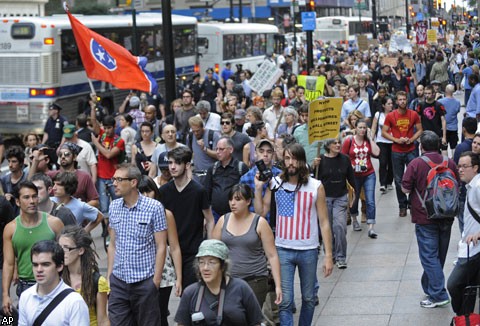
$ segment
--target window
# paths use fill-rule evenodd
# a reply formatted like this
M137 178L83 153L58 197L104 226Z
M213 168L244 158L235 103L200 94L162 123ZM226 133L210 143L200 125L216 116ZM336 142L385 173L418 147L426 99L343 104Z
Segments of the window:
M196 54L195 26L173 26L173 34L174 50L175 56L188 56Z

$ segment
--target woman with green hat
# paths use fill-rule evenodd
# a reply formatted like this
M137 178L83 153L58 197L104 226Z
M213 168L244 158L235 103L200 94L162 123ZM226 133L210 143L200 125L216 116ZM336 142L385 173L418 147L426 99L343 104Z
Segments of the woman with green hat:
M199 282L191 285L186 288L182 296L175 318L178 325L236 325L241 326L260 325L264 319L259 305L253 292L246 282L240 279L230 277L228 273L229 262L228 257L229 249L221 240L203 240L196 255L197 261L195 265Z

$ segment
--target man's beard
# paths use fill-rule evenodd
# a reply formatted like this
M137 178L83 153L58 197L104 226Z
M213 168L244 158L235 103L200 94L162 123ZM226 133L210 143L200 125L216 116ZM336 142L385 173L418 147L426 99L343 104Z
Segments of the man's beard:
M290 176L297 176L299 173L299 169L295 167L289 167L287 170L287 175Z

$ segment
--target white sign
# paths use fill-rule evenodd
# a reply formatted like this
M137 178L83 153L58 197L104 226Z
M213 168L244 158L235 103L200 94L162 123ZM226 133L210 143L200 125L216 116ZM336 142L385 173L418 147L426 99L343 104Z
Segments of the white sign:
M261 96L266 89L271 89L275 82L279 79L283 72L272 62L266 59L262 64L256 71L252 78L249 80L249 84L250 88L256 91Z
M412 47L406 35L392 35L390 41L389 51L391 52L395 52L402 51L405 53L412 53Z
M26 103L17 103L16 110L17 118L17 122L24 122L29 120L29 115L28 104Z

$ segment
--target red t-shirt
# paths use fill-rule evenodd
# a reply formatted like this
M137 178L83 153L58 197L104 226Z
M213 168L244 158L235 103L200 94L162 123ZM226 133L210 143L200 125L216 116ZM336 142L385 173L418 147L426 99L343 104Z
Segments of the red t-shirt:
M418 115L415 111L407 109L405 114L401 114L397 109L387 114L385 119L384 124L389 127L389 131L393 137L397 138L406 137L411 138L414 134L414 126L420 122L420 119ZM411 151L415 149L415 143L407 144L401 144L393 143L392 148L392 152L406 153Z
M98 169L97 173L99 178L105 179L109 179L113 177L118 163L118 156L114 157L115 158L108 159L103 155L99 151L98 160ZM110 137L106 136L102 142L102 137L105 132L104 130L100 130L100 142L105 148L109 150L113 148L114 140L120 136ZM125 144L123 139L120 139L117 143L115 147L118 147L121 151L125 151Z
M372 151L370 143L368 140L364 140L364 141L358 145L354 139L354 136L349 136L351 137L346 138L342 146L342 153L349 157L354 171L354 175L358 177L362 177L367 176L375 172L371 160L371 155Z

